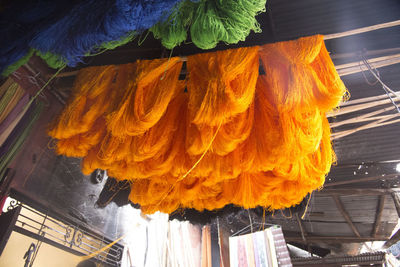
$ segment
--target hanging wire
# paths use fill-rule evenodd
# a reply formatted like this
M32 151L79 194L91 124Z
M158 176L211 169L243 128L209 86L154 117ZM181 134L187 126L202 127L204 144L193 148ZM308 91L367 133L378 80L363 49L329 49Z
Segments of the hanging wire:
M64 66L57 70L57 72L51 76L48 80L37 92L29 101L25 106L24 108L25 110L29 108L30 106L35 100L43 91L50 83L53 79L57 77L57 76L66 66L65 64Z
M312 197L312 191L307 201L305 209L303 215L301 217L302 220L304 220L305 216L307 213L308 208L310 201Z
M363 55L365 54L360 54L361 60L363 63L367 68L372 75L376 78L376 82L374 83L370 83L364 74L364 72L362 72L367 83L371 85L375 85L378 81L381 84L382 88L385 92L394 106L395 106L398 112L400 113L400 109L398 105L396 104L394 99L391 94L395 95L393 96L399 98L400 98L400 95L396 92L389 88L381 79L379 71L369 63L368 59Z
M247 230L253 226L258 226L262 225L265 226L265 225L273 227L271 226L277 226L276 224L266 223L253 222L251 225L247 225L243 228L232 234L231 237L233 237L237 235L239 235L243 233Z
M252 234L253 232L253 224L251 215L249 209L247 209L248 214L249 218L250 225L251 231Z

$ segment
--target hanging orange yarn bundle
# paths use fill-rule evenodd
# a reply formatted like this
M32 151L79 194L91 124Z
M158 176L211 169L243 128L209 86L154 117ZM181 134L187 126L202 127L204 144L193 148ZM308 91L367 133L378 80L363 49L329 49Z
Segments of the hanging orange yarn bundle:
M336 71L323 42L323 36L312 36L293 41L270 44L259 47L242 48L190 56L187 63L188 73L185 82L178 80L182 64L178 58L152 60L117 66L95 67L82 70L77 78L72 99L49 131L49 135L58 140L56 153L83 158L82 171L88 175L97 168L107 170L109 175L118 179L131 181L130 201L140 204L142 212L151 213L158 211L170 213L180 208L193 208L199 210L221 208L228 204L233 204L246 208L261 206L274 210L296 205L309 193L321 187L335 158L330 141L330 128L325 113L338 105L346 90ZM266 75L259 75L260 59Z

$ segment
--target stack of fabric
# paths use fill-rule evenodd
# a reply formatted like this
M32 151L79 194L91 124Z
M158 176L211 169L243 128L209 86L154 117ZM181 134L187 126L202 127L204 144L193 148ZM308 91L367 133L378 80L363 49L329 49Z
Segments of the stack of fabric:
M131 201L139 204L144 212L151 213L158 211L170 213L180 208L193 208L200 211L218 209L230 203L247 209L262 206L272 210L286 208L300 203L307 194L321 187L334 159L330 138L330 128L325 114L339 104L346 90L336 71L323 42L323 36L313 36L293 41L194 55L187 58L187 76L185 81L178 80L182 64L181 58L160 59L116 66L91 67L80 71L74 87L74 95L58 119L49 130L49 135L58 140L56 153L74 157L83 157L82 170L86 175L97 169L107 170L110 176L131 182ZM258 74L261 60L265 75Z
M272 266L270 267L292 266L291 260L281 228L277 226L273 226L264 230L244 235L234 236L229 236L229 266L233 267L248 266Z
M42 104L34 102L29 108L29 94L11 79L8 80L0 86L0 182L5 174L7 166L15 156L28 135L34 123L37 119L42 109Z

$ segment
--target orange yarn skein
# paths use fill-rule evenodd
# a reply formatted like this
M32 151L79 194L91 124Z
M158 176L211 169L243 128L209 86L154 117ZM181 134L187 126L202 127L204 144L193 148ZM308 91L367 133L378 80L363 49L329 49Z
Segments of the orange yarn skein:
M176 86L182 63L178 57L167 59L158 59L150 61L138 61L136 76L134 80L130 81L124 97L119 108L107 117L108 127L113 136L122 137L128 135L133 136L145 133L149 129L155 125L164 113L171 99L175 93Z
M309 193L321 187L335 158L330 139L330 127L325 113L336 107L343 98L346 89L335 69L323 42L322 36L311 36L292 41L270 44L259 47L242 48L188 56L188 74L185 82L178 81L181 64L178 58L144 61L118 66L96 67L85 69L78 75L71 101L49 131L50 135L59 140L57 146L57 153L66 155L83 157L82 170L86 175L98 168L107 170L109 175L118 179L131 181L130 201L140 204L142 212L149 213L159 211L170 213L180 208L193 208L201 211L221 208L228 204L234 204L246 208L262 206L272 210L286 208L297 204ZM265 71L265 75L259 75L259 59Z

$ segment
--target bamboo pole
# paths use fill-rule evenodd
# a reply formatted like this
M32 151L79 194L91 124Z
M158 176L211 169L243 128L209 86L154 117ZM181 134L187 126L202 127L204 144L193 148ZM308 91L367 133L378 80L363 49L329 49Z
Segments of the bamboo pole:
M367 109L368 108L370 108L388 104L391 104L391 100L389 99L382 99L384 100L379 100L361 104L350 106L344 107L332 112L327 113L327 117L332 117L340 115L348 114L349 113ZM395 102L398 102L400 99L394 99Z
M396 48L380 49L372 50L368 50L363 52L363 55L366 57L371 57L380 55L385 54L391 54L400 53L400 48L398 47ZM356 51L358 52L341 53L337 54L331 54L331 57L333 60L338 59L345 59L349 58L356 57L358 58L360 55L360 51Z
M359 62L353 62L346 64L340 65L336 67L338 73L341 77L344 76L353 74L358 73L364 71L368 71L368 68L363 64ZM387 56L379 58L374 58L370 60L368 60L372 68L379 68L389 66L400 63L400 54L396 54L396 55Z
M351 237L345 236L347 237L341 236L308 236L307 239L308 242L325 242L346 243L357 243L373 241L384 241L388 239L385 237ZM300 236L286 236L285 234L285 240L288 242L303 242L302 237Z
M400 20L396 20L391 22L383 23L365 27L360 28L343 32L340 33L330 34L324 36L324 40L328 40L345 37L353 35L355 35L363 33L377 30L391 27L400 26Z
M389 117L392 115L380 115L382 116L378 116L368 117L358 116L354 118L341 122L336 123L338 124L333 123L329 124L331 125L331 129L334 128L345 125L358 123L371 121L375 121L387 118L390 119Z
M325 35L323 40L329 40L358 34L377 30L391 27L400 26L400 20L396 20L396 21L389 22L360 28L347 31L339 33ZM73 76L77 74L77 71L73 71L69 72L64 72L57 75L57 77L64 77ZM181 61L187 61L187 57L181 57ZM373 51L369 51L369 53L373 53ZM340 55L336 55L336 57L340 57ZM396 49L398 48L393 48ZM396 51L398 50L393 50Z
M391 59L395 59L400 57L400 53L396 53L398 54L395 54L384 56L368 59L369 63L376 63ZM359 68L360 67L359 61L354 61L356 62L352 62L339 65L335 67L338 71L344 69L355 67ZM364 66L361 66L364 70L368 70L368 68Z
M340 65L338 65L335 67L338 72L339 76L344 76L357 73L368 70L366 66L365 66L361 64L360 66L360 61L356 61L354 62L348 63ZM379 68L396 64L400 63L400 54L395 54L393 55L385 56L369 59L370 64L374 68ZM74 76L78 74L79 70L78 70L73 71L60 73L56 76L60 78L65 77ZM187 57L182 56L184 57L180 57L180 60L183 62L187 61Z
M341 107L358 104L368 102L375 100L387 99L387 94L383 94L381 95L375 96L362 98L341 103L340 106ZM400 91L396 91L397 94L400 94ZM396 96L392 97L395 98L396 98Z
M400 113L395 113L397 114L389 115L389 116L367 124L354 129L338 132L331 135L332 140L336 140L338 139L346 136L363 130L375 128L396 123L400 121L400 119L395 120L387 122L389 120L399 116L400 114Z
M390 107L385 108L375 111L364 114L356 117L338 122L336 122L330 123L331 128L333 128L348 124L351 124L365 121L374 120L378 120L386 117L391 115L378 116L374 116L388 111L394 110L395 108L394 106L390 106Z

